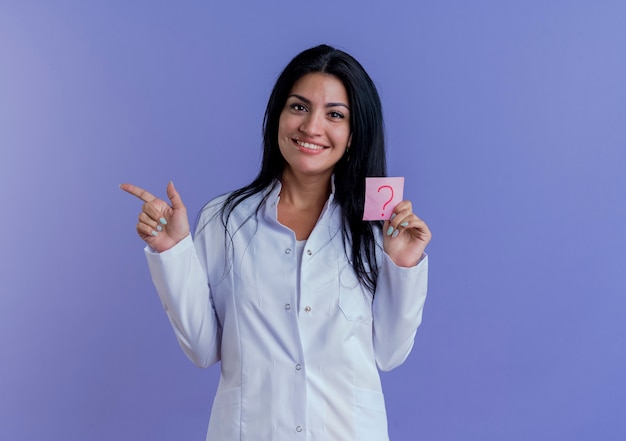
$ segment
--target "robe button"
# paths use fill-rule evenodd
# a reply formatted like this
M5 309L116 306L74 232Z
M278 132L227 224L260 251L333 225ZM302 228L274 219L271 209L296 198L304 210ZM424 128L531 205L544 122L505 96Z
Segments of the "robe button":
M285 254L289 254L291 253L291 249L289 248L287 248L284 250Z
M302 432L303 428L301 426L297 426L296 429L297 432Z
M295 370L301 370L302 368L301 364L296 364L295 368L297 369Z
M285 303L285 308L286 310L290 310L291 308L291 306L288 302L286 305Z
M310 312L311 311L311 307L310 306L306 306L305 309L306 312Z
M307 255L311 256L312 254L312 252L309 248L307 251Z

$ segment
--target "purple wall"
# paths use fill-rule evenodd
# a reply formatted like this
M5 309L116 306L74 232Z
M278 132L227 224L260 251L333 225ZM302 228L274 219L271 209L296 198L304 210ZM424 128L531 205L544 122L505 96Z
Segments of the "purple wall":
M118 189L119 182L133 182L163 196L167 180L173 179L193 214L211 197L246 183L258 169L262 111L276 76L290 58L304 48L324 41L348 50L361 61L379 86L386 114L391 175L406 176L405 194L432 228L430 294L413 354L403 366L384 376L392 440L592 440L625 439L626 305L626 3L621 0L589 1L298 2L132 2L30 1L0 2L0 167L2 252L0 274L0 440L203 440L219 367L197 370L181 352L149 279L141 244L133 230L140 203Z

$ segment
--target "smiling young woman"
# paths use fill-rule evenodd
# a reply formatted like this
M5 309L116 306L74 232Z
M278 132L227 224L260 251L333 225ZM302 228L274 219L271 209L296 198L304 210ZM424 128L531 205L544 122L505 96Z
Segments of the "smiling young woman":
M350 114L348 97L344 86L335 76L321 73L312 73L304 76L295 83L280 115L279 124L278 142L281 154L287 163L286 172L299 176L312 175L329 181L335 165L345 153L350 141Z
M345 52L323 45L301 52L286 66L275 84L265 113L263 161L258 176L247 186L212 200L203 208L192 240L185 205L171 182L167 188L169 203L138 187L126 183L120 187L144 201L136 229L148 246L145 251L152 277L182 350L201 368L221 361L221 375L210 418L207 441L253 440L342 440L388 441L385 407L378 370L389 370L401 364L411 351L426 297L428 259L424 251L431 237L427 225L413 213L410 201L398 203L390 222L363 222L365 177L386 175L382 111L376 87L360 64Z
M306 240L313 229L331 190L330 181L335 166L347 151L350 140L350 127L348 97L344 86L335 76L321 73L311 73L302 77L295 83L280 115L278 138L279 149L286 163L281 180L282 186L278 208L278 221L293 230L298 240Z

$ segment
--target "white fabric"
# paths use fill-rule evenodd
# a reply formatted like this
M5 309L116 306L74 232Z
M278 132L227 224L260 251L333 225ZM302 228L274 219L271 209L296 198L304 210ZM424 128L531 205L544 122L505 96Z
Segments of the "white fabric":
M218 211L225 197L214 200L203 213L195 239L188 237L173 248L160 254L145 249L153 280L180 344L187 356L198 366L205 367L221 361L221 375L210 418L207 441L292 441L296 440L319 441L339 440L388 441L385 407L378 370L389 370L402 363L411 350L426 296L428 263L425 255L415 268L399 268L380 250L378 256L380 268L375 298L358 282L343 248L340 209L331 196L305 245L300 272L300 296L298 300L296 239L294 233L276 220L280 187L277 183L255 217L254 212L263 195L253 196L239 205L231 214L229 228L232 242L225 234Z

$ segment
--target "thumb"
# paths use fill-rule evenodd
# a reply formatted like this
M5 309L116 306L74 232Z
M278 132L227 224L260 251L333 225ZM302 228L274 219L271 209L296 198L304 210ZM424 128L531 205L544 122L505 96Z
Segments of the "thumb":
M168 184L167 189L167 194L169 199L170 199L172 206L173 209L185 209L185 207L179 194L175 188L173 183L171 180Z

